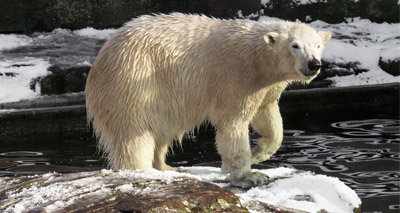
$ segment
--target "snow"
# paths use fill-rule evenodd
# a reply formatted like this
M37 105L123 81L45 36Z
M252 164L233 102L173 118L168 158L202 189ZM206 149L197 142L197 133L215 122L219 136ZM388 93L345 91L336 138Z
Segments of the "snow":
M382 56L382 61L389 61L400 60L400 40L398 34L400 27L400 23L395 23L391 24L387 23L375 23L365 19L355 18L349 18L346 23L333 24L329 24L319 20L310 23L311 26L318 30L331 31L333 35L332 39L326 44L322 59L329 62L340 64L355 63L359 64L357 68L369 70L358 75L342 76L343 77L336 76L329 79L334 81L335 87L341 87L361 85L365 85L400 82L400 76L393 76L382 70L379 66L379 60ZM284 21L274 17L262 16L259 21Z
M86 173L86 177L77 180L57 182L39 188L35 186L10 195L8 199L16 199L21 196L24 197L4 212L24 212L24 210L45 204L52 204L47 206L45 210L48 212L58 211L72 203L81 196L85 196L85 193L94 193L98 196L105 194L110 193L112 189L107 187L107 183L111 183L116 180L125 180L116 189L122 192L135 194L142 193L157 193L157 187L135 188L129 183L159 179L171 184L177 178L185 177L198 179L204 181L213 183L231 191L240 197L241 201L244 206L248 205L251 201L256 200L279 206L313 212L351 212L361 204L361 201L353 190L348 187L337 178L330 177L323 175L316 175L310 172L301 172L297 170L283 167L274 169L262 170L257 170L268 175L272 181L267 185L256 187L246 190L233 187L228 183L228 176L222 173L219 168L209 167L182 167L190 172L190 174L170 171L159 171L154 169L130 171L128 170L114 172L110 170L102 170L101 175L95 176L90 176L90 172ZM42 175L47 178L52 177L56 173L50 173ZM310 199L299 199L299 197L306 197Z
M265 5L271 2L269 1L271 0L261 0L261 5Z
M293 0L293 4L294 3L298 5L303 5L317 3L321 2L322 3L326 3L329 1L327 0ZM356 3L360 1L358 0L350 0ZM262 2L265 0L261 0ZM399 1L400 3L400 0Z
M16 60L6 60L0 61L0 73L4 73L0 77L0 102L11 102L18 101L22 99L38 97L40 94L38 90L35 92L30 89L30 83L33 79L47 74L47 68L50 66L48 62L42 59L26 57ZM10 77L5 74L12 73L15 77ZM17 66L22 65L24 66Z
M0 34L0 51L5 50L12 49L18 47L27 45L31 43L32 41L32 39L25 35L11 34Z
M356 194L341 182L336 180L336 179L320 175L302 174L288 179L278 180L268 186L259 187L251 189L240 196L247 196L262 201L280 206L312 212L318 212L323 210L323 209L329 212L352 212L354 208L353 204L359 204ZM295 197L306 195L311 196L311 200L296 200ZM352 202L349 206L349 201Z
M361 63L362 68L371 69L379 69L378 62L382 50L387 51L393 54L390 58L400 58L400 48L399 50L400 41L398 38L398 33L400 28L400 24L391 24L385 23L379 24L363 19L356 18L354 19L348 19L348 23L334 24L328 24L321 21L312 22L310 25L321 30L328 30L333 32L333 39L328 42L325 50L324 59L333 62L342 62L357 61Z
M20 197L24 197L15 204L6 209L5 212L25 212L24 210L30 209L44 204L53 203L45 208L46 212L53 212L58 211L73 203L79 196L83 196L87 193L94 193L99 196L106 194L111 192L112 188L107 188L107 182L112 184L112 180L119 180L123 179L127 183L137 181L160 179L169 183L178 177L186 177L197 178L196 176L174 172L164 172L153 169L146 170L142 170L130 171L129 170L114 172L110 170L101 170L101 176L90 177L90 172L72 174L74 175L89 176L75 180L54 183L43 187L32 186L31 188L25 188L20 192L9 195L8 199L16 199ZM132 193L157 192L157 188L152 188L136 189L128 184L124 184L117 187L122 191ZM44 178L48 178L55 175L55 173L48 173L43 175ZM67 200L64 202L60 201L62 200Z
M399 51L400 53L400 47L396 48L382 48L381 50L380 57L382 57L382 61L386 62L393 61L400 61L400 56ZM395 45L397 44L392 44Z
M356 86L360 85L377 84L389 83L400 82L400 76L394 77L391 75L387 73L377 69L366 72L361 73L357 75L342 76L342 77L337 76L329 78L329 79L334 81L336 87Z
M75 34L80 36L92 38L101 39L105 40L109 38L117 32L117 30L112 28L110 29L98 30L91 27L88 27L83 29L77 30L74 31Z
M204 181L215 183L221 187L229 189L241 198L242 204L246 206L251 200L256 200L283 207L291 208L311 212L321 212L324 210L328 212L353 212L353 209L360 205L361 201L355 192L338 179L322 175L316 175L310 172L298 173L298 170L283 167L274 169L262 170L252 170L262 172L268 175L270 179L277 179L266 185L252 188L246 191L242 189L232 187L227 182L228 176L222 173L219 168L203 167L187 167L190 173L200 177ZM298 200L298 196L309 196L312 200Z
M0 34L0 103L20 101L19 100L37 98L40 94L40 88L37 84L36 92L30 89L30 84L32 80L38 77L42 77L48 74L47 69L54 63L71 63L76 60L76 66L91 66L90 60L94 59L94 56L85 56L87 49L83 48L79 49L79 42L85 43L88 47L94 50L95 48L84 39L101 40L105 40L112 36L118 30L114 29L97 30L92 28L86 28L73 31L66 29L57 28L51 32L44 32L42 33L36 32L30 35L10 34ZM4 54L5 51L15 50L17 48L23 49L28 47L35 52L25 52L17 51L14 55L10 57L10 53ZM74 48L67 45L74 44ZM83 52L77 53L73 51ZM53 60L59 60L56 62Z
M297 4L298 5L302 5L311 4L315 3L320 2L326 3L328 1L326 0L294 0L293 2Z
M369 20L357 18L352 18L347 20L348 23L332 24L328 24L321 21L316 21L309 24L319 30L327 30L333 32L333 38L327 44L324 51L323 60L331 62L340 63L358 62L360 68L369 70L360 74L340 77L336 76L331 78L337 87L348 86L364 85L400 82L400 76L393 76L383 71L379 66L379 60L381 56L383 61L396 60L400 60L400 41L398 34L400 27L400 23L395 23L391 24L387 23L374 23Z

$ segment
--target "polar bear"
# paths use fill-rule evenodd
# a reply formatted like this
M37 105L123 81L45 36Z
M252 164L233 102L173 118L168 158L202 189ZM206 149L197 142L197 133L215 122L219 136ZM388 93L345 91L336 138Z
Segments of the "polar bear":
M155 168L159 170L173 170L165 162L165 155L174 140L180 141L185 132L189 132L205 121L209 121L216 129L216 145L222 160L222 171L228 173L232 185L245 188L266 183L269 179L265 174L251 171L251 164L266 160L277 151L281 144L283 136L282 121L278 105L278 99L288 83L292 81L309 82L318 74L321 66L321 55L325 44L330 38L330 32L318 32L306 25L288 22L259 22L248 20L223 20L204 16L173 13L174 14L145 15L128 22L118 33L105 43L93 64L87 79L86 92L86 100L88 121L91 122L98 138L100 146L104 151L112 169L140 169ZM262 136L252 151L249 144L249 124Z

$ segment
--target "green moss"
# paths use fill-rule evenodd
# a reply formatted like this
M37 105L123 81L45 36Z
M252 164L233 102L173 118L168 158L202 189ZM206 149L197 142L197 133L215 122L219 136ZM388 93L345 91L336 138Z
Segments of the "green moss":
M219 203L221 208L223 209L230 208L230 204L226 201L223 199L218 199L217 202Z

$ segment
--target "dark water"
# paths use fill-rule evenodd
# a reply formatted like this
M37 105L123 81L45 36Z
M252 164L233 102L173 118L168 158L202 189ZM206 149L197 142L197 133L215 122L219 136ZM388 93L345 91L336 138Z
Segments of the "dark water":
M311 171L322 174L337 177L350 187L355 190L363 202L362 207L363 211L368 212L399 212L400 202L399 184L400 170L400 158L399 154L400 142L400 121L392 119L365 119L361 120L340 121L313 128L295 128L285 131L285 135L284 144L275 156L265 163L274 166L284 166Z
M337 119L305 119L301 123L291 122L285 123L284 143L277 153L269 160L261 165L266 168L272 168L282 166L311 171L321 174L337 177L357 192L363 202L362 206L363 212L399 212L400 203L399 199L400 159L399 153L400 143L400 120L385 116L379 118L369 119L359 119L342 121ZM23 136L1 140L0 155L0 176L38 174L51 171L72 172L104 168L105 163L96 149L95 142L90 131L86 130L80 130L61 134L57 133ZM189 166L200 163L220 160L214 145L214 130L210 128L205 128L193 136L186 137L183 144L183 151L179 148L174 148L174 153L168 157L168 164L175 166ZM251 133L251 142L253 146L259 136L255 133Z

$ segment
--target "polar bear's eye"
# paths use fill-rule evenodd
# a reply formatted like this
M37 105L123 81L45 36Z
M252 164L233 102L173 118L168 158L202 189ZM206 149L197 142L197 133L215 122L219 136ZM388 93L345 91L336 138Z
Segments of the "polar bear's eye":
M318 45L317 47L319 50L320 46L320 45Z
M294 44L293 43L292 48L297 49L299 48L298 44Z

